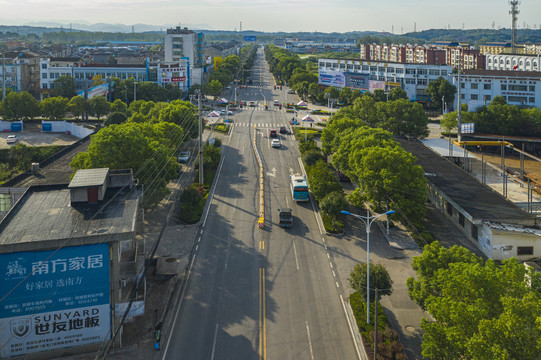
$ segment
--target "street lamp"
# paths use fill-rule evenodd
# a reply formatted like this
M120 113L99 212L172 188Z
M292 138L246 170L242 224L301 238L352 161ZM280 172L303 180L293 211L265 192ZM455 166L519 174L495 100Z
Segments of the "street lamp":
M371 216L369 210L367 210L367 215L363 216L351 213L344 210L340 212L345 215L350 215L358 219L362 220L366 227L367 241L367 324L370 324L369 309L370 311L370 295L369 293L370 289L369 278L370 280L369 271L370 267L369 256L370 232L370 227L373 221L380 217L384 215L390 215L396 212L391 210L384 213Z
M136 100L136 84L139 82L135 81L133 82L134 86L134 103Z

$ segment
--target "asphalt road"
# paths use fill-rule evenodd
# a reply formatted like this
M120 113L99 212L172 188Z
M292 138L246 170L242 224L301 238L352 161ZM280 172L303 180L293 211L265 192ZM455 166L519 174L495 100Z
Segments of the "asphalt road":
M234 126L230 137L223 145L224 155L211 205L200 234L187 285L173 313L175 323L162 346L163 359L284 359L357 359L356 351L342 304L343 288L341 282L329 265L329 253L310 202L294 203L289 188L289 174L302 172L297 144L291 135L281 135L282 149L270 148L269 129L288 124L291 115L273 106L274 99L283 101L286 89L276 91L261 49L252 76L254 84L247 89L237 90L238 100L258 102L257 106L233 116ZM264 167L265 228L261 230L257 226L259 214L258 165L252 147L254 131ZM292 207L295 221L293 228L285 230L277 226L278 207ZM285 94L288 101L298 101L295 95ZM265 101L270 110L264 111Z

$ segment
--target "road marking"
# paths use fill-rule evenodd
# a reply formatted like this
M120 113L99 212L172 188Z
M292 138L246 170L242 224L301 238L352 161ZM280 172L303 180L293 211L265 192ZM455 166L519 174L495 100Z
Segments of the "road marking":
M336 277L336 275L334 271L335 270L332 271L333 277Z
M339 288L339 286L338 282L334 282L336 283L336 287Z
M327 250L327 246L325 244L324 246L325 250Z
M259 246L260 250L264 249L264 241L260 241L259 244Z
M295 258L296 266L297 270L299 270L299 266L297 254L295 243L293 243L294 254Z
M322 237L322 241L325 242L326 241L325 238Z
M266 314L265 312L266 302L265 295L266 297L265 282L265 269L260 267L259 272L260 297L259 306L259 352L259 359L266 360Z
M307 320L306 323L306 327L308 339L309 346L311 359L314 360L314 356L313 351L311 339L309 326Z
M204 233L203 232L203 230L200 230L200 234Z
M287 196L285 196L286 205L289 209L289 203L288 202L289 196L285 195Z
M327 253L327 256L330 260L330 256L329 253Z
M197 241L199 243L201 239L201 237L199 237Z
M211 356L211 360L213 360L214 359L215 349L217 337L217 333L219 325L220 324L216 324L216 326L215 331L213 344Z
M195 250L197 253L198 249L198 245L197 244Z
M329 262L329 263L332 270L333 266L332 262Z
M228 242L228 246L226 255L226 259L225 263L224 270L227 269L228 261L229 254L230 244L231 244L229 240Z
M350 318L346 309L345 301L344 300L342 295L340 294L339 296L341 301L343 310L346 317L352 339L354 344L358 359L361 359L361 356L359 347L355 337L353 327Z

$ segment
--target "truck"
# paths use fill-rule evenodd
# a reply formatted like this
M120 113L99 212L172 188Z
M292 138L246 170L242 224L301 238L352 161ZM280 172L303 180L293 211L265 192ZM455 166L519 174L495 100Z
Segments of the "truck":
M292 210L289 208L280 208L279 210L278 208L279 216L279 226L281 227L288 228L293 226L293 221Z

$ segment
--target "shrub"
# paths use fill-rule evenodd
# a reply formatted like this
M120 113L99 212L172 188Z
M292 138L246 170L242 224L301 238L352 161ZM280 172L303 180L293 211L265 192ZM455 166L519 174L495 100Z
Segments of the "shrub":
M348 207L348 203L344 196L343 191L335 191L328 194L321 200L320 205L321 210L328 214L334 219L336 219L340 215L340 211L345 209Z
M306 151L311 150L319 150L319 148L317 145L315 141L311 140L308 141L299 143L299 150L301 154L304 154Z
M126 121L127 120L127 116L123 113L119 112L114 112L110 114L109 114L106 119L104 123L105 126L108 126L114 124L120 124Z
M202 196L201 192L200 191L196 186L192 185L192 186L187 187L182 193L180 197L180 201L184 203L192 206L196 204L201 200Z

